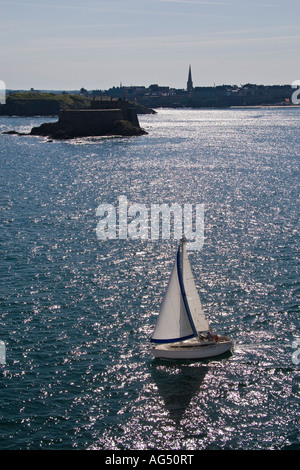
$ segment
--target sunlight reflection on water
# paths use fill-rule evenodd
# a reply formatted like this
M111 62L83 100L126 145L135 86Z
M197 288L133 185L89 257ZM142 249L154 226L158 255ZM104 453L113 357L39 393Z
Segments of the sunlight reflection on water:
M1 340L7 341L7 365L0 365L2 394L0 448L183 449L274 449L298 446L297 410L299 399L299 379L297 366L292 362L292 343L299 330L299 279L296 261L299 248L298 219L299 110L246 110L159 110L158 115L140 116L140 123L150 134L136 138L87 139L47 143L42 139L1 135L4 150L1 264ZM154 361L149 353L148 344L173 262L176 245L174 241L97 240L95 230L97 224L96 207L103 202L115 204L121 194L138 203L205 203L205 243L202 250L189 253L204 307L213 328L231 335L236 342L235 354L224 358L189 363ZM15 125L24 130L42 119L15 118ZM1 118L1 130L12 128L12 119Z

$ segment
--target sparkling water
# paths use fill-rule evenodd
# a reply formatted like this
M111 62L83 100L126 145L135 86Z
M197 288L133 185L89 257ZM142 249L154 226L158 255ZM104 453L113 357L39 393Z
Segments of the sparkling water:
M299 322L299 142L300 108L245 109L223 110L179 110L159 109L157 114L139 116L140 124L149 134L139 137L89 138L66 141L50 141L41 137L0 135L1 151L0 429L0 449L156 449L165 450L240 449L299 449L300 341ZM155 361L149 353L149 342L176 254L177 241L173 239L100 239L96 237L97 207L104 203L116 205L119 196L126 196L129 203L150 204L204 204L204 243L202 249L190 251L190 259L205 312L213 330L230 336L236 343L234 354L202 361ZM54 118L0 117L0 132L12 129L24 132Z

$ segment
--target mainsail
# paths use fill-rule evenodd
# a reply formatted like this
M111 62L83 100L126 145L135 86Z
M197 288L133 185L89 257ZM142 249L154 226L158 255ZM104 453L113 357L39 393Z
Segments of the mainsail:
M183 240L182 247L182 272L183 282L188 302L191 315L197 332L203 332L209 330L209 325L208 321L205 316L200 298L195 285L194 277L192 273L191 267L187 253L186 246L185 242Z
M197 336L199 331L207 331L209 326L204 314L199 296L196 289L193 276L187 254L184 240L182 243L182 250L178 249L177 256L169 281L167 289L156 324L152 338L152 342L161 343L168 343L175 342L191 338Z

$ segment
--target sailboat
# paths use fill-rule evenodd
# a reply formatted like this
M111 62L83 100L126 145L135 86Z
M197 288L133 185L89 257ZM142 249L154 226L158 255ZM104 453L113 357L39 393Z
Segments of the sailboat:
M176 359L196 359L207 358L217 356L233 350L234 343L229 337L215 334L211 331L208 320L205 315L199 295L196 288L194 278L188 256L186 246L186 239L183 237L179 245L176 258L165 295L154 330L151 340L151 352L155 358Z

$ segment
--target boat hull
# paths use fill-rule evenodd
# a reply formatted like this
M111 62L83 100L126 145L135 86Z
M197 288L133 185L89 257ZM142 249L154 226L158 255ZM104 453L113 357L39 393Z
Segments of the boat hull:
M174 359L201 359L213 357L221 355L229 351L233 351L234 345L233 340L227 339L219 342L198 343L193 341L189 342L175 343L171 343L156 345L151 348L151 352L155 358Z

